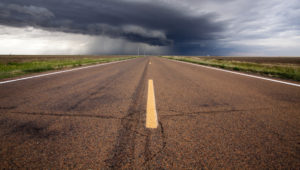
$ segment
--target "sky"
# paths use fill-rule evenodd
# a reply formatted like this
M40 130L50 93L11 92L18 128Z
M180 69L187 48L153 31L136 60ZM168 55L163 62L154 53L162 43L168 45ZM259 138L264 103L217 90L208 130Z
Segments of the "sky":
M260 0L256 1L250 0L78 0L0 0L0 54L122 54L139 54L164 55L194 55L243 56L300 56L300 0Z

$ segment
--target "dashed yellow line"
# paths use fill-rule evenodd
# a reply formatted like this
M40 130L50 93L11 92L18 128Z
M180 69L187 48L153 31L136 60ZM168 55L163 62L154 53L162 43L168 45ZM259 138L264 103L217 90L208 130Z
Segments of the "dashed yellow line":
M158 125L157 114L155 100L154 88L153 84L153 80L149 79L148 84L148 94L147 103L146 124L146 128L157 128Z

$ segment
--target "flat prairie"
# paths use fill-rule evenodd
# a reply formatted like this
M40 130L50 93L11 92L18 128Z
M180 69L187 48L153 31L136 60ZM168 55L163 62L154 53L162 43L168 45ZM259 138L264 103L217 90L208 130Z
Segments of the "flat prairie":
M215 67L231 70L245 72L267 76L280 78L298 81L300 81L300 57L224 57L214 56L210 57L196 56L162 56L165 58L182 61L187 62Z
M17 62L25 62L36 61L55 60L75 59L82 59L87 58L92 59L111 58L116 58L131 57L128 55L0 55L0 63Z
M238 57L228 56L230 57L224 56L214 56L208 57L200 56L200 58L209 59L226 60L238 61L247 62L261 63L272 64L289 64L300 65L300 57Z
M22 75L54 70L58 70L65 69L82 66L87 65L97 64L116 61L128 59L135 58L135 56L112 56L80 55L2 55L0 58L0 79L4 79L11 78L19 76L24 76Z

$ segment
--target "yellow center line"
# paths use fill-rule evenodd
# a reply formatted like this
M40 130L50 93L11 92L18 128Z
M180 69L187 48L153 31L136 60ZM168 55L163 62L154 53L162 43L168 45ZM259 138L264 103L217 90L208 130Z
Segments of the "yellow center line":
M158 124L156 108L155 101L155 96L154 91L153 80L149 79L148 84L148 94L147 103L146 124L146 128L157 128Z

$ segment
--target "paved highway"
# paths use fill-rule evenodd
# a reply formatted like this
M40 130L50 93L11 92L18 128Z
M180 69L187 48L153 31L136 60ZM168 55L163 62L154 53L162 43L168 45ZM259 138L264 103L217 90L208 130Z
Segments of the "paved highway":
M300 167L300 87L269 81L178 62L156 57L145 57L112 64L100 66L7 83L0 85L0 168L13 169L23 168L36 169L177 169L219 169L223 168L246 169L296 169Z

